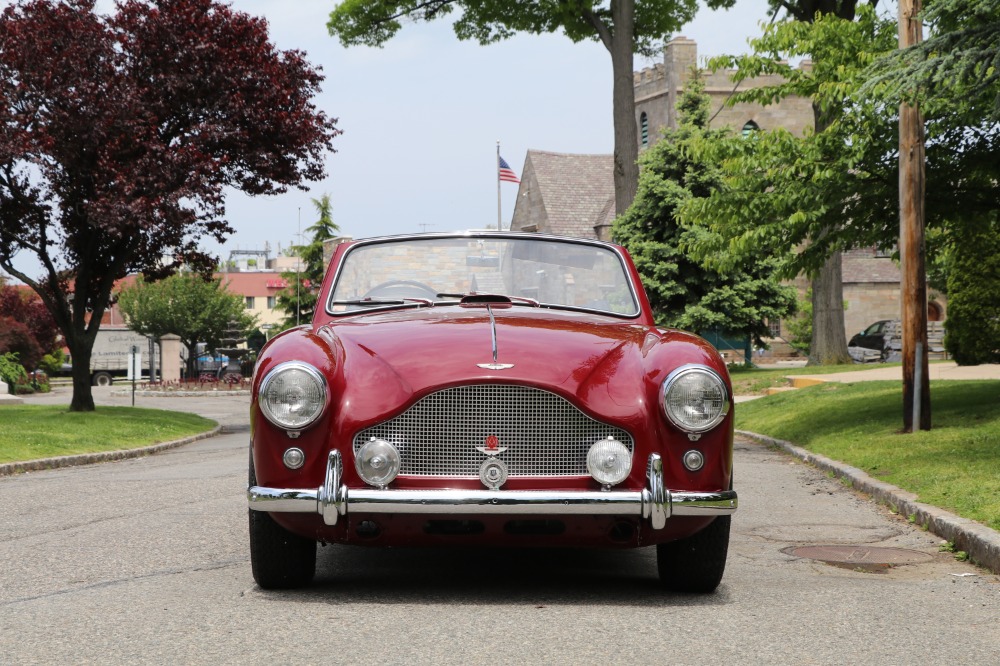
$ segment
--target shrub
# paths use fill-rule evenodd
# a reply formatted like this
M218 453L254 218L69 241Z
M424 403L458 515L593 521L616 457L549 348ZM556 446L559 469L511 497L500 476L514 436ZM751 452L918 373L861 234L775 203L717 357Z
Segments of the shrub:
M19 362L19 357L17 353L4 353L0 355L0 380L4 381L8 386L9 393L15 393L17 385L27 379L27 374L24 368Z
M983 363L1000 363L1000 299L996 298L1000 290L1000 217L994 212L986 221L978 220L957 233L958 238L952 250L952 263L947 283L949 302L945 342L946 349L959 365L975 365Z
M30 368L34 368L44 353L26 325L10 317L0 317L0 354L13 353L18 354L18 362Z

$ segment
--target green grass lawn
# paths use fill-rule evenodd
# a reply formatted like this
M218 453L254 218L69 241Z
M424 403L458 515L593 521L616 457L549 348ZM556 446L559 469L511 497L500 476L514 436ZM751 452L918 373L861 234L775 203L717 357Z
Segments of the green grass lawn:
M737 428L792 442L809 450L862 469L870 475L916 494L921 502L937 506L1000 530L1000 381L935 381L931 383L932 431L902 434L902 387L899 381L875 381L849 384L829 383L742 403L736 408Z
M26 406L0 406L0 463L17 462L59 456L135 448L171 441L210 430L217 425L213 421L191 414L160 410L125 407L100 407L97 411L86 413L69 412L65 406Z

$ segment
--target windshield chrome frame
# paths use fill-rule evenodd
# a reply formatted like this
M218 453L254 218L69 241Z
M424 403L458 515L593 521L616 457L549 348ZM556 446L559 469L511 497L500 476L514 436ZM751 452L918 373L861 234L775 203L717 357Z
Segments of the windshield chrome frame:
M466 232L439 232L420 234L406 234L367 238L354 241L341 258L331 284L330 290L324 304L324 311L328 316L337 317L355 316L390 310L433 307L439 304L448 305L458 304L456 300L436 300L430 305L415 302L367 307L362 310L334 311L331 307L332 299L343 268L349 255L356 250L374 245L407 241L462 239L518 240L543 241L591 246L611 252L617 257L626 280L635 309L633 313L617 313L609 311L562 304L539 302L539 308L595 314L628 320L640 318L642 314L642 302L636 290L636 285L632 275L627 269L627 263L618 245L594 239L574 238L554 235L524 232L496 231L468 231Z

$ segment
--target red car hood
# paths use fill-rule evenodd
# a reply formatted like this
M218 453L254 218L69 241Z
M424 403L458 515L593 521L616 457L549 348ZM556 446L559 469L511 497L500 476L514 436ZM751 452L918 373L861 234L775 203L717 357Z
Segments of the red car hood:
M493 363L493 339L490 315L485 307L468 308L458 306L370 315L337 322L328 328L343 348L343 390L352 393L361 386L367 386L357 402L368 401L373 387L385 400L381 406L392 409L392 403L408 402L414 394L422 394L446 386L479 381L533 385L576 398L580 404L599 402L590 406L603 414L623 410L633 415L643 401L641 389L643 378L642 356L644 345L660 340L656 331L633 322L573 312L494 306L492 310L496 327L497 363L513 366L502 370L485 367Z

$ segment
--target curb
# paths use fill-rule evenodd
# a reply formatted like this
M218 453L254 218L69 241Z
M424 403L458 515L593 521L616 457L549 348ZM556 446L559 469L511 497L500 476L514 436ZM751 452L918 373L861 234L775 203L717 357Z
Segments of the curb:
M36 460L0 464L0 477L33 471L40 471L52 469L130 459L146 456L182 446L202 439L206 439L218 435L223 426L217 424L212 430L175 441L166 442L136 449L117 450L94 453L55 457Z
M811 452L786 441L776 439L748 431L736 430L738 434L768 445L776 446L787 453L839 478L848 480L853 488L871 496L874 500L887 506L892 510L954 544L956 550L965 551L973 562L995 574L1000 574L1000 533L975 521L963 518L937 507L918 502L916 495L892 485L876 480L859 469Z

